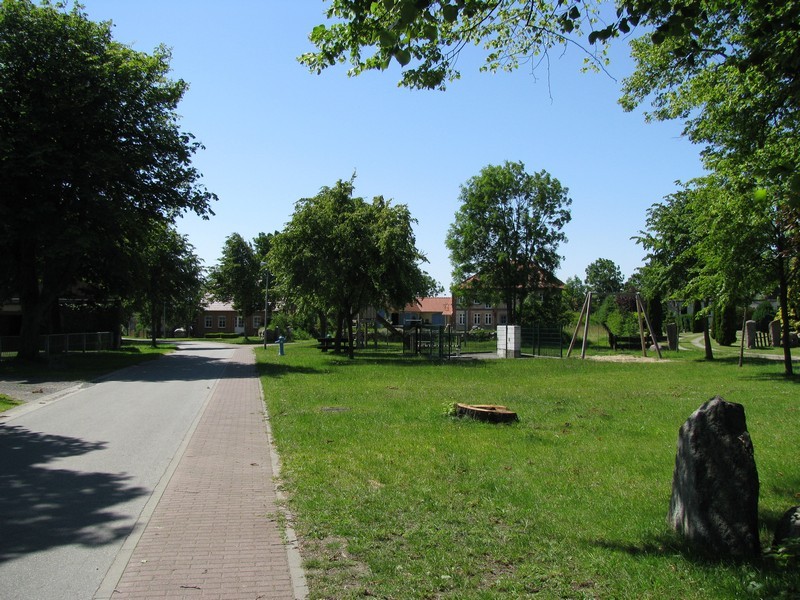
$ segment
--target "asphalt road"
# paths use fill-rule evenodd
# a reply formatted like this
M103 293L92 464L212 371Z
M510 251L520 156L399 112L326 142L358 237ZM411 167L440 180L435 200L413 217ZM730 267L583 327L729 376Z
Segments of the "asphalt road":
M186 342L175 353L113 374L102 382L86 386L53 400L45 398L11 410L0 422L0 600L91 600L130 535L140 533L146 523L147 507L156 502L225 366L224 361L234 353L230 346L201 342Z

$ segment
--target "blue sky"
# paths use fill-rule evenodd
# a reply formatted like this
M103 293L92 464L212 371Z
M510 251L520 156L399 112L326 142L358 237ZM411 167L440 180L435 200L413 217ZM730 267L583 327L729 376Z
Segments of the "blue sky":
M580 73L581 54L576 50L552 55L550 64L496 75L477 72L483 56L470 48L459 60L462 79L449 84L447 92L398 89L398 70L347 78L345 67L331 69L321 75L310 74L295 58L313 48L306 37L314 26L325 21L323 0L235 0L224 3L208 0L82 0L90 19L114 21L114 39L146 53L162 43L172 49L173 78L182 78L191 85L179 109L181 125L207 147L194 159L208 189L220 196L209 221L187 216L177 223L207 267L217 263L225 238L235 232L250 240L260 232L280 231L291 217L295 202L357 172L356 194L369 199L378 194L407 205L416 221L417 244L430 262L423 267L444 286L450 285L451 264L443 240L458 208L459 187L486 165L521 160L529 172L546 170L570 190L572 220L565 230L569 241L561 246L562 264L557 274L563 279L575 275L584 276L586 266L600 257L614 260L627 278L642 264L643 250L629 239L644 227L647 208L676 189L675 180L685 181L702 173L698 149L680 136L680 123L646 123L640 113L624 113L617 103L621 79L632 71L625 43L618 40L613 53L610 75Z

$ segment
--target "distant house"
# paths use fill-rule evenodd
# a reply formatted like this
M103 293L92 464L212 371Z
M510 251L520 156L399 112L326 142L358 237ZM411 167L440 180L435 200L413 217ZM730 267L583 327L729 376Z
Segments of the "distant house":
M209 334L215 334L220 333L245 335L253 337L257 336L259 329L263 324L264 313L257 313L246 319L238 314L233 308L231 303L213 301L209 300L197 317L193 326L193 336L198 337L205 337Z
M504 303L488 303L475 300L456 300L455 323L458 329L480 328L484 329L495 328L499 325L508 325L508 310ZM534 274L530 293L537 295L540 301L560 301L560 296L565 284L546 270L538 268ZM477 274L461 283L459 287L468 290L472 281L480 278Z
M426 297L420 298L405 306L402 312L393 314L393 321L398 325L403 325L413 322L421 322L425 324L446 326L454 324L453 297Z

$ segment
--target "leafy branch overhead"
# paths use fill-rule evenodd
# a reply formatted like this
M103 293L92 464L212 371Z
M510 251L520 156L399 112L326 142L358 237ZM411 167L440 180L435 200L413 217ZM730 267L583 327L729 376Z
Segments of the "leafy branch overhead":
M579 40L585 30L589 32L590 44L597 44L595 50L583 48L588 66L600 68L606 64L605 49L607 40L630 29L640 19L628 7L620 10L613 24L599 28L601 2L596 0L548 3L532 0L429 0L333 0L326 13L331 24L320 24L313 29L309 37L318 50L300 56L299 61L317 74L338 63L350 62L350 76L371 70L385 70L395 61L403 70L400 85L420 89L444 89L447 82L460 78L455 64L461 51L469 45L482 46L486 54L484 71L514 70L521 64L545 53L551 48L582 44Z

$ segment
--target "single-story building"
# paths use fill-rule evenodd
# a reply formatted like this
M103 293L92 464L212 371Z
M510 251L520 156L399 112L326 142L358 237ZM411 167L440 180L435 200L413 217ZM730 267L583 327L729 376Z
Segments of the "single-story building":
M250 337L256 337L264 321L264 312L258 312L246 319L238 314L233 308L231 303L214 301L209 300L197 317L194 322L192 335L196 337L204 337L210 334L220 333L246 335Z

